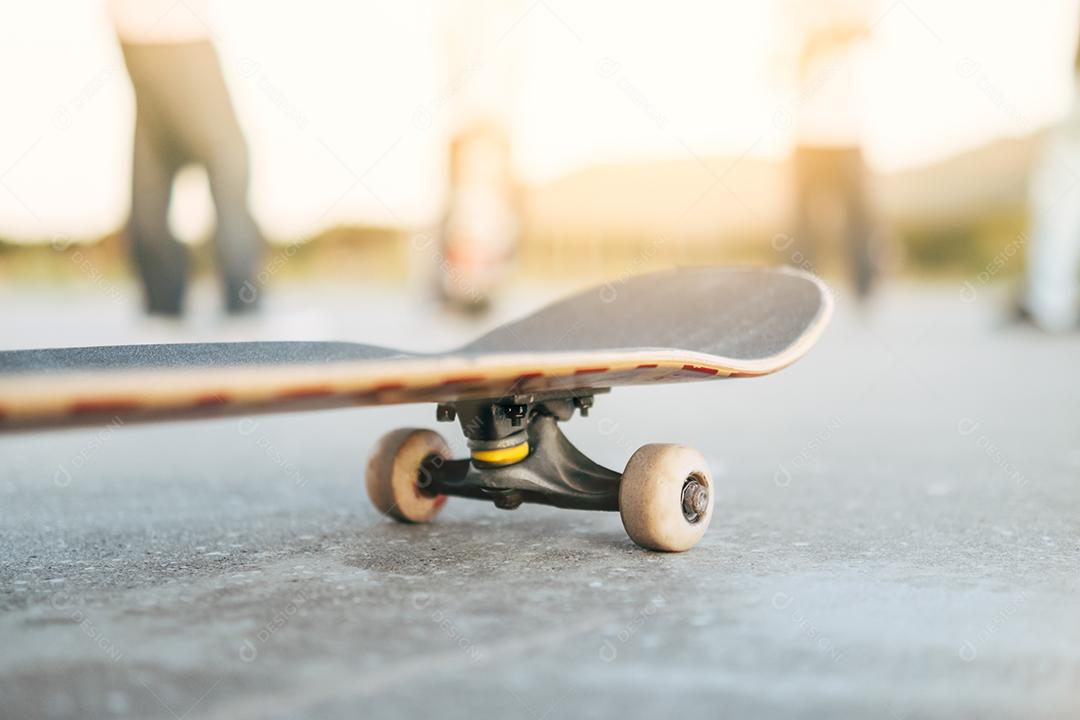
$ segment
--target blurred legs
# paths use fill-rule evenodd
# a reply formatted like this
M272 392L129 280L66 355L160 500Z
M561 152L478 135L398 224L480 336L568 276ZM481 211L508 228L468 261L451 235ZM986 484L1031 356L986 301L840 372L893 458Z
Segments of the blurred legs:
M225 305L230 314L256 309L262 291L256 284L257 267L262 249L261 235L247 205L249 180L248 153L213 46L207 41L168 44L123 45L124 55L135 90L138 110L133 184L132 243L136 263L146 288L148 308L153 312L179 313L188 266L186 249L169 232L167 220L171 184L178 169L187 163L205 166L216 211L215 251L225 290Z
M821 147L797 147L794 154L795 200L795 228L796 248L803 260L800 264L820 273L821 269L817 264L822 247L832 227L839 225L844 254L857 297L864 298L870 294L876 274L876 257L874 242L874 228L865 167L859 148ZM834 209L838 211L838 224L824 210Z
M860 153L855 150L857 154L849 159L846 168L843 196L846 205L844 221L845 245L848 256L850 270L857 297L861 299L867 298L872 291L876 273L876 249L874 245L874 230L870 206L866 170Z
M143 283L146 311L151 314L179 315L182 311L189 263L187 248L173 236L168 226L168 212L173 180L178 168L164 144L154 136L152 125L140 114L136 122L133 156L131 207L129 238L133 258Z

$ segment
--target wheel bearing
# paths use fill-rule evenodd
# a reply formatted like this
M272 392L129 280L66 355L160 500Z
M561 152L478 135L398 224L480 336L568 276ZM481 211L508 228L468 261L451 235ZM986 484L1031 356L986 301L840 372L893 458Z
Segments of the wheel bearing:
M706 512L708 508L709 492L707 485L700 476L693 474L686 478L681 495L683 516L691 524L697 523Z

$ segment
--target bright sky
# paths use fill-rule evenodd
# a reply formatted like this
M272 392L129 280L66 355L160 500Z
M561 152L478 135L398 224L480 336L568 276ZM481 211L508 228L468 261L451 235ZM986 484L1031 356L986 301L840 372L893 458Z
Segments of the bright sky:
M518 168L527 180L542 181L593 163L634 159L749 154L781 157L791 145L791 127L780 120L796 101L782 71L791 47L774 2L704 0L649 3L508 0L455 65L447 61L448 11L461 4L422 0L361 3L350 0L220 0L213 20L222 60L253 155L252 205L271 237L291 238L342 222L424 224L436 218L443 185L446 137L453 119L467 100L499 95L512 124ZM875 23L867 64L866 148L872 164L883 171L925 163L1002 136L1021 135L1058 118L1067 107L1078 18L1074 0L902 0L868 1ZM127 211L133 99L122 62L100 0L9 0L0 5L0 93L0 236L27 239L96 237L121 225ZM177 223L191 233L208 216L201 184L188 177L177 200ZM516 86L513 99L502 90Z

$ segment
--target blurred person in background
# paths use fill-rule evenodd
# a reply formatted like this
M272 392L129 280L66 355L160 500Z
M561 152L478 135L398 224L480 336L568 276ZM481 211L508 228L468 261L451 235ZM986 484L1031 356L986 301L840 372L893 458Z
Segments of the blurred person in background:
M188 248L171 233L168 217L174 179L183 167L193 164L205 167L216 212L215 251L224 286L226 312L238 314L256 310L260 296L255 276L264 243L247 205L249 174L247 150L208 28L208 0L107 0L107 8L118 37L136 98L131 207L128 234L133 258L144 287L147 313L175 317L182 315L189 273Z
M1031 182L1030 196L1031 232L1027 251L1026 280L1018 316L1050 332L1064 332L1076 329L1080 323L1080 287L1077 282L1080 271L1080 191L1075 187L1077 180L1074 168L1080 168L1080 44L1073 59L1074 82L1069 110L1064 118L1051 130L1035 166Z
M450 76L450 131L448 175L445 209L439 230L442 259L437 292L449 307L473 312L485 309L509 270L517 249L521 229L519 188L514 175L510 126L517 67L516 47L501 42L525 9L519 0L471 0L453 4L446 19L447 65Z
M863 94L861 89L860 67L870 27L866 3L852 0L805 0L787 4L797 37L796 83L797 93L793 110L795 145L793 154L795 242L809 266L816 269L825 239L839 235L858 299L864 299L871 293L877 272L874 223L868 173L861 148Z
M479 120L457 132L450 142L449 175L446 211L440 231L446 265L439 289L443 299L452 306L468 311L481 311L487 307L494 292L507 273L517 247L520 224L517 207L517 196L510 166L510 140L504 127L496 123Z

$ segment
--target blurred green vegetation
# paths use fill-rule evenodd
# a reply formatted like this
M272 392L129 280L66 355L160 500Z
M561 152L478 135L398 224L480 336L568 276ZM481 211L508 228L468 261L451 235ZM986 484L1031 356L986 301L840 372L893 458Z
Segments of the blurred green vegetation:
M898 229L897 233L904 259L903 268L905 272L919 275L944 276L973 275L983 271L1002 253L1009 252L1010 246L1025 245L1028 220L1025 211L1017 208L1003 210L986 216L974 222L964 223L956 222L932 224L908 224ZM1003 276L1015 275L1023 269L1023 252L1021 248L1017 262L1009 262L1000 270Z
M381 227L350 226L331 228L313 237L291 244L270 243L265 252L262 268L271 281L292 278L327 277L378 277L389 281L404 280L407 266L407 235L401 231ZM65 244L52 243L16 244L0 240L0 280L53 281L87 279L88 268L106 278L122 277L130 272L127 241L120 231L93 242ZM208 239L189 246L195 274L211 274L214 267L214 246Z
M709 240L617 235L601 237L566 236L524 237L519 251L517 272L529 279L636 274L673 265L725 264L774 264L779 260L769 237L747 234ZM971 221L899 223L883 232L887 272L904 277L952 277L976 275L1024 235L1027 221L1023 210L1014 207ZM263 262L271 281L302 278L406 280L410 263L436 260L412 249L412 232L382 227L338 226L292 245L271 244ZM87 279L87 267L105 278L123 277L130 271L125 238L119 232L91 243L62 246L0 242L0 281L61 281ZM211 273L215 259L211 242L202 242L191 247L196 274ZM827 275L844 270L838 247L826 248L816 269ZM1020 273L1023 259L1009 260L995 276L1004 277Z

